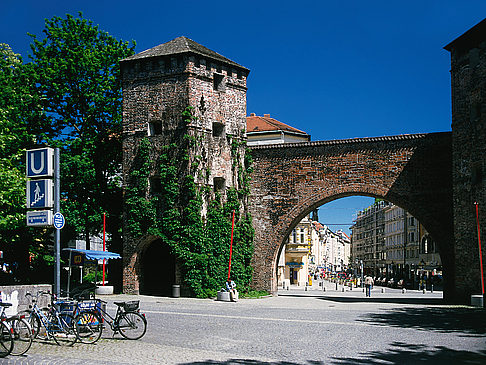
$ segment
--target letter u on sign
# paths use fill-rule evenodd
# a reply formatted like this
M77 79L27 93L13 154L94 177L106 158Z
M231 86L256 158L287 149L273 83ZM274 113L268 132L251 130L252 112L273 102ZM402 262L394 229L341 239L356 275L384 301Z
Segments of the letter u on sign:
M26 174L27 178L33 178L46 177L53 176L54 168L54 149L48 147L44 148L36 149L26 151Z

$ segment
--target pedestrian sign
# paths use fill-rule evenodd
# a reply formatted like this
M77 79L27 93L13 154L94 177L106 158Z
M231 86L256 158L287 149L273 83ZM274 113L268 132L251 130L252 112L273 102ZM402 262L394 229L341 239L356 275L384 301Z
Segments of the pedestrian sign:
M52 208L54 203L53 198L53 187L52 180L48 179L43 179L41 180L31 180L27 181L27 208Z
M54 227L59 230L63 228L65 223L65 220L63 215L59 212L58 212L54 214L53 221Z
M53 222L53 215L51 210L43 210L41 211L27 211L27 226L37 226L39 227L52 226Z
M49 177L53 176L54 172L54 149L47 147L45 148L35 149L26 151L26 174L27 178L32 178Z

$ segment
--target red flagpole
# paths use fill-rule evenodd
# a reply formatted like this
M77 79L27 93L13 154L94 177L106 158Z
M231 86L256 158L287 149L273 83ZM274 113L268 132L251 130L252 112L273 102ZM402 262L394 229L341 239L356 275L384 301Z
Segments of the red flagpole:
M477 232L478 236L479 252L480 263L481 279L482 294L483 296L485 291L484 288L484 275L482 259L481 242L480 234L479 215L479 207L477 202L473 202L476 208L476 212Z
M106 221L106 213L104 213L103 216L103 251L106 251L105 242ZM105 259L103 259L103 275L102 279L103 281L102 285L105 286Z
M234 226L235 214L235 210L233 210L232 221L231 239L230 246L229 264L228 275L228 279L230 279L231 265L232 252L233 238Z

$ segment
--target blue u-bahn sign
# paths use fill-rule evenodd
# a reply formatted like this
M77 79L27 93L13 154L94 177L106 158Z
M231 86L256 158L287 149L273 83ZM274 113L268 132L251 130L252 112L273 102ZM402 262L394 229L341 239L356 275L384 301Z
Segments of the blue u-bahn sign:
M27 181L27 208L38 208L36 209L45 208L52 208L54 203L53 198L53 187L52 180L48 179L42 179L40 180L31 180Z
M54 148L44 147L46 148L35 149L26 151L26 174L27 178L31 178L52 177L54 173Z

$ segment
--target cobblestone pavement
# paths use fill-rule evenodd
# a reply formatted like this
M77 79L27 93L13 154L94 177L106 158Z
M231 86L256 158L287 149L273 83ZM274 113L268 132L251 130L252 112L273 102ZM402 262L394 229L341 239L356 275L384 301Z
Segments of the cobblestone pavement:
M279 296L259 299L243 299L236 303L221 302L189 298L169 298L121 295L106 297L107 301L139 299L148 320L147 334L139 341L127 341L107 330L100 341L93 345L76 344L71 347L61 347L49 342L36 342L25 356L0 359L1 364L297 364L486 364L486 310L464 306L449 306L441 304L441 293L405 292L388 288L384 294L379 287L374 289L371 298L366 298L361 289L342 292L342 287L335 288L334 284L326 283L324 287L315 285L307 290L295 287L279 292ZM109 312L115 312L115 306L108 305Z

